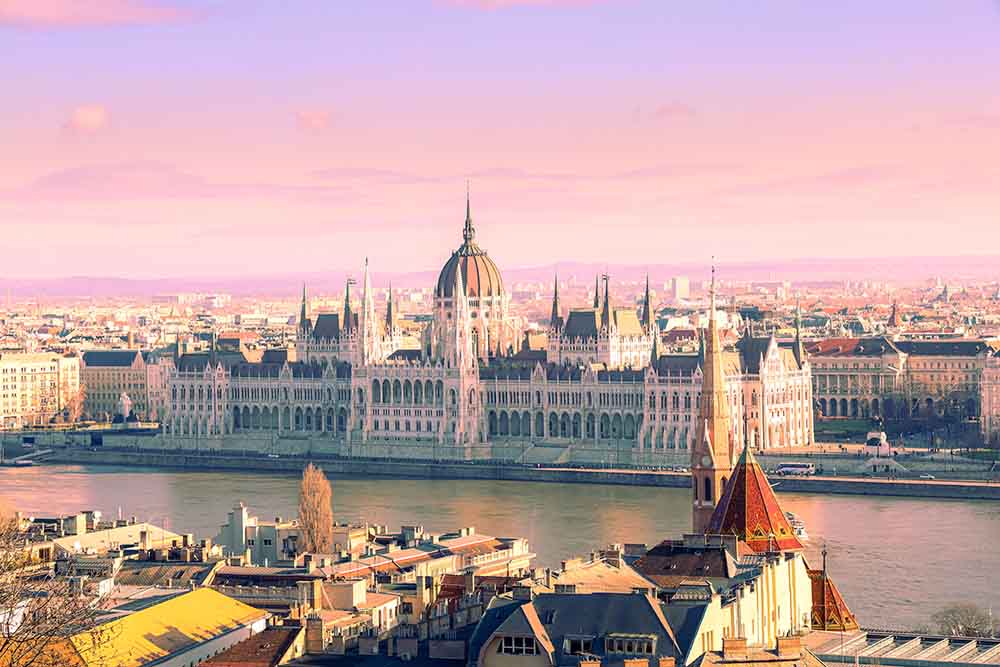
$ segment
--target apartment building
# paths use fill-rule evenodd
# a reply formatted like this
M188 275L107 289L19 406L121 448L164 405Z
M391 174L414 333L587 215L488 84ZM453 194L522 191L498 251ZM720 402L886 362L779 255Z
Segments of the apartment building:
M0 429L16 429L44 424L67 411L78 398L80 390L80 361L78 357L49 353L0 353Z

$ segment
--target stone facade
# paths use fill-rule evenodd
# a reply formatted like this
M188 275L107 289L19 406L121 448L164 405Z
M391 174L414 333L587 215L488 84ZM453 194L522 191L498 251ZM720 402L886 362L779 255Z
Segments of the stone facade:
M273 359L252 365L222 354L183 355L172 375L165 433L177 439L249 436L268 440L305 437L329 443L328 450L351 456L427 459L500 459L539 463L558 460L686 464L693 441L702 379L702 355L658 355L658 333L647 296L640 316L632 309L613 309L606 294L592 309L575 309L564 319L556 294L547 352L514 351L523 337L524 321L511 314L498 269L475 243L475 231L467 214L462 245L443 268L437 284L432 320L425 329L419 349L405 349L390 304L384 317L375 312L373 292L366 262L358 307L347 298L343 313L308 314L304 293L296 346L297 360ZM742 414L748 412L752 446L763 448L812 443L810 366L797 344L746 333L726 355L725 379L732 407L735 442L743 443Z
M81 379L85 389L84 411L93 418L101 420L114 418L119 410L121 395L126 394L132 403L132 409L138 419L154 421L163 417L163 408L166 404L168 383L172 375L173 363L169 356L159 356L148 351L127 350L97 350L85 351L82 356Z
M949 416L962 419L980 418L983 374L993 350L984 340L894 340L887 337L869 338L838 338L812 342L806 347L813 365L813 390L817 400L817 412L821 418L842 418L865 419L876 417L892 419L929 419Z
M14 429L45 424L54 417L64 412L68 406L78 395L80 387L80 361L78 357L69 357L54 353L12 353L0 353L0 429Z

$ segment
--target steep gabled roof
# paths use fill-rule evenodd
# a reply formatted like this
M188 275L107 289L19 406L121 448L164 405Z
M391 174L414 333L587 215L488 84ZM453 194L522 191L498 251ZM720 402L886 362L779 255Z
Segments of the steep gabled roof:
M617 327L619 335L635 337L642 336L645 332L635 311L631 309L616 309L613 314L616 327Z
M756 375L760 373L760 364L767 356L772 338L771 336L751 336L748 329L748 333L740 338L736 343L736 349L740 354L742 367L747 373Z
M571 339L579 338L583 339L596 338L600 329L599 309L573 309L570 312L562 333L563 337Z
M336 313L320 313L317 317L312 329L312 337L315 339L323 339L336 340L340 338L341 329L340 322L340 315Z
M748 447L743 450L722 497L709 522L706 533L737 536L756 552L799 550L804 549L785 516L763 471Z
M824 570L810 570L808 572L811 581L813 605L811 615L811 627L815 630L847 631L860 629L857 620L846 604L834 583L827 575Z

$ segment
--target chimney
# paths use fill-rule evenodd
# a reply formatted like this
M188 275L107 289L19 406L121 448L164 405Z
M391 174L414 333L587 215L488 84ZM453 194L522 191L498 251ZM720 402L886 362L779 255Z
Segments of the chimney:
M323 654L326 650L326 645L323 619L318 614L314 613L308 616L306 620L305 647L306 654Z
M748 655L747 639L743 637L738 637L734 638L723 638L723 660L739 660L746 659Z
M467 571L464 576L464 585L466 594L471 594L475 592L476 588L476 579L475 575L473 571Z
M802 644L800 636L777 637L777 652L778 656L783 658L790 657L799 658L802 653Z
M322 605L322 580L318 579L304 580L297 582L297 586L300 600L304 606L306 612L317 611L321 609Z

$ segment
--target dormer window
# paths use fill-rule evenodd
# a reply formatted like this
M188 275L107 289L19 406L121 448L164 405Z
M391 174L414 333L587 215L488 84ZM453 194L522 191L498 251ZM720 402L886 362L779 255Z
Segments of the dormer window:
M575 655L592 654L593 650L593 642L592 638L567 638L565 641L565 652L570 655Z
M640 655L653 655L655 648L655 640L650 637L622 636L612 636L605 639L605 652L609 654Z
M496 653L510 655L537 655L539 652L537 644L533 637L509 636L500 637L500 642Z

